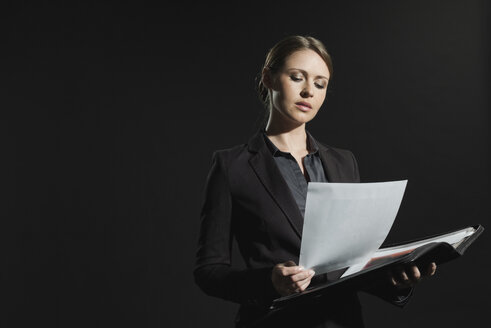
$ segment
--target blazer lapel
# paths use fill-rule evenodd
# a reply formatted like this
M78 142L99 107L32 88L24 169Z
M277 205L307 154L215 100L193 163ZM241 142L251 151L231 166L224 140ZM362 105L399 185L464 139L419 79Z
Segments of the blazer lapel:
M303 226L303 217L289 188L274 160L269 149L268 149L261 132L259 132L250 139L249 144L249 151L254 152L253 156L249 160L250 164L257 176L276 203L285 215L287 219L299 238L301 238Z
M328 182L342 182L342 176L338 162L334 160L333 156L329 154L330 150L319 142L317 142L319 149L319 154Z

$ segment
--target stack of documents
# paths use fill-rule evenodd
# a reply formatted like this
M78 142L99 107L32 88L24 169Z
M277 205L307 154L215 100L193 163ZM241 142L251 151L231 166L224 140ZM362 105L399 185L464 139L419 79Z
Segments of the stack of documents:
M446 243L456 249L478 230L475 226L395 246L379 249L386 238L393 224L402 200L407 180L388 182L366 183L309 183L300 254L299 265L313 270L318 274L326 273L340 269L347 269L340 278L347 277L389 258L399 257L431 243Z
M482 225L477 225L380 248L392 226L400 206L408 180L397 181L372 183L309 183L301 245L299 265L314 269L317 275L326 273L328 278L327 282L310 287L303 292L281 297L273 301L267 315L277 311L282 311L295 304L312 301L329 293L330 288L342 286L353 288L361 288L372 284L379 280L387 271L399 266L412 265L425 266L434 261L438 265L460 257L465 251L480 235L484 229Z
M353 273L364 267L385 240L392 226L401 203L407 182L407 179L402 181L367 183L308 183L308 189L299 263L300 266L313 269L317 275L343 268L352 267L347 273Z

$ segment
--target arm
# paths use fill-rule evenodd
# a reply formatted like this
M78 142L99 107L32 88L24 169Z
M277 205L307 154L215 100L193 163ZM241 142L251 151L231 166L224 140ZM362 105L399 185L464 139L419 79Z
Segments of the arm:
M227 168L222 157L216 151L213 155L212 166L206 184L204 201L201 212L201 225L194 274L195 282L206 294L243 304L256 305L267 304L278 295L272 286L271 277L272 267L239 270L231 267L231 250L233 237L232 226L232 197L227 176Z

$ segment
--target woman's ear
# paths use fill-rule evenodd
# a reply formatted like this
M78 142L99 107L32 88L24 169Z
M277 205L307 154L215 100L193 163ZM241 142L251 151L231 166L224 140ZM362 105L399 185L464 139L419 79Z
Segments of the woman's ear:
M273 77L271 72L269 68L265 67L262 71L262 82L265 87L269 89L273 89Z

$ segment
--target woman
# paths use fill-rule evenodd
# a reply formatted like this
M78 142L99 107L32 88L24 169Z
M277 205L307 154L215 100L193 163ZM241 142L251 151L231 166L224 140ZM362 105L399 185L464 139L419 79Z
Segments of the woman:
M292 36L279 41L267 54L259 87L259 93L267 108L269 115L266 126L252 137L248 143L214 153L212 167L208 176L201 216L202 222L196 264L194 273L196 282L207 294L242 304L236 320L236 327L254 326L259 327L289 326L316 327L363 327L360 307L356 290L337 290L314 303L296 308L294 313L280 313L262 320L272 299L304 291L309 285L324 282L328 279L337 279L342 272L316 276L312 269L297 267L300 246L306 195L308 182L360 182L356 160L350 151L325 146L314 139L304 126L315 117L325 99L327 87L332 73L331 59L322 43L313 37ZM386 281L380 281L368 291L398 305L404 305L411 293L413 284L420 280L421 274L418 268L414 266L388 276ZM231 268L231 247L234 236L247 266L244 270ZM434 274L436 267L433 263L425 274L430 275Z

